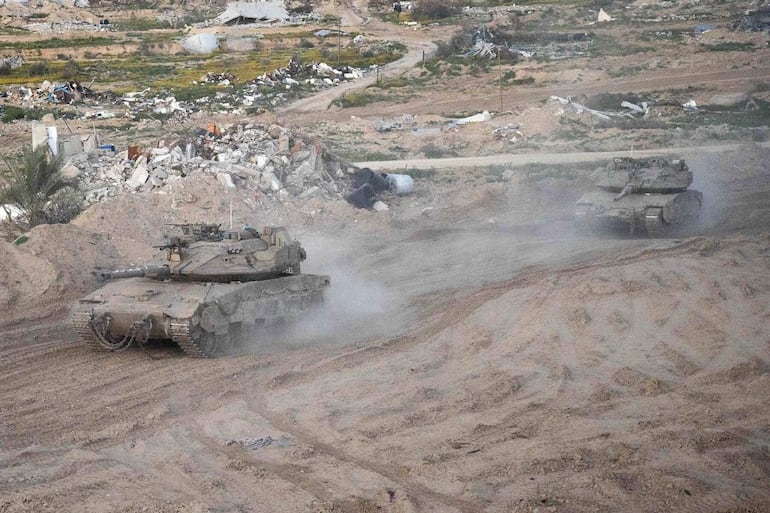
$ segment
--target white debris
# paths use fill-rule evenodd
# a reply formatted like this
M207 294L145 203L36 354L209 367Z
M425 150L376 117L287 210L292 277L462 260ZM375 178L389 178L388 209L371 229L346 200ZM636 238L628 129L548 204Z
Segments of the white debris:
M481 113L476 114L465 118L454 120L454 124L459 125L463 125L471 123L475 123L484 122L490 121L492 116L489 112L485 110Z
M221 172L216 175L218 181L222 184L225 189L236 189L235 185L230 174Z
M187 52L198 54L207 54L212 52L219 47L218 37L215 34L201 33L189 37L182 42L181 45Z
M600 10L597 17L597 21L600 22L608 22L613 20L613 18L606 13L603 8L600 8Z
M380 200L378 200L372 205L372 209L379 212L381 211L385 211L389 210L389 206Z
M131 176L127 182L128 187L135 190L142 186L146 182L149 177L149 173L146 167L143 163L138 163L133 172Z

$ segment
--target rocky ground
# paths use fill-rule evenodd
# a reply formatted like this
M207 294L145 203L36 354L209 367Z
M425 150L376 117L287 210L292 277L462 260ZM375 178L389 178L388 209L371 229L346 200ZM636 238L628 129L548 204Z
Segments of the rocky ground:
M596 125L579 137L565 137L560 116L588 127L590 118L560 110L541 93L536 105L528 104L537 87L523 92L510 112L489 122L441 130L447 118L435 112L412 113L431 117L414 132L377 132L375 124L403 117L386 106L351 118L345 110L312 111L314 104L249 121L260 125L258 151L233 156L238 144L210 153L203 165L185 152L187 137L210 120L197 116L180 136L167 124L148 122L139 142L149 152L146 161L74 161L78 174L99 178L106 191L69 225L38 225L23 244L0 244L0 512L197 513L222 511L391 512L624 512L770 512L770 337L770 153L755 130L685 132L656 128L661 147L737 143L740 149L721 152L683 151L705 203L699 224L678 238L650 239L614 233L578 234L573 228L573 203L596 179L600 163L411 170L416 180L413 195L382 197L390 209L380 212L352 208L332 186L348 174L336 159L325 159L340 147L348 157L405 148L404 156L421 157L428 141L442 156L484 154L627 149L635 133ZM231 214L235 224L286 225L309 252L302 271L332 276L322 313L272 336L248 339L237 357L192 359L162 340L115 355L84 349L69 326L69 312L77 299L98 286L92 270L139 264L154 254L163 222L228 222ZM762 67L754 60L712 87L711 94L750 94ZM525 145L510 132L501 140L493 132L511 123L520 123ZM281 194L271 189L267 172L296 183ZM222 114L215 123L245 137L237 119ZM455 91L430 92L435 101L462 101ZM141 163L149 176L140 186L127 185ZM214 170L216 154L244 169ZM116 130L115 139L124 146L137 141ZM612 90L612 83L597 81L591 91ZM464 113L473 114L476 98L469 95ZM15 124L2 133L23 140ZM287 160L259 159L275 150ZM312 194L301 193L320 180L324 186ZM313 143L306 133L331 135ZM303 165L309 181L296 184ZM680 74L665 72L660 84Z

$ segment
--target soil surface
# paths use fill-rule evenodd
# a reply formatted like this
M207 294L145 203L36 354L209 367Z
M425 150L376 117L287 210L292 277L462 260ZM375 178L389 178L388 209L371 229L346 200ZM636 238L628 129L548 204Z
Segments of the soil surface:
M703 95L745 93L765 77L766 50L750 53L728 73L727 62L689 61L638 79L612 80L604 74L574 87L551 81L574 65L556 63L538 75L541 84L504 96L506 108L490 126L469 126L428 137L371 131L371 120L405 112L426 116L482 108L484 94L494 99L495 89L474 83L427 92L403 105L327 110L335 89L271 115L373 152L396 143L415 159L426 140L444 148L461 147L453 157L518 153L520 160L500 158L466 167L447 166L417 175L414 195L385 197L387 212L357 210L342 200L317 200L265 210L240 190L226 196L215 178L197 173L159 192L124 194L93 205L68 225L41 225L29 231L25 243L0 242L0 512L142 513L287 512L329 513L418 512L770 512L770 149L749 139L684 141L675 130L661 130L665 148L679 147L705 200L699 222L666 239L650 239L618 232L578 233L573 226L574 202L594 184L607 155L586 164L585 151L645 148L637 133L591 132L589 149L549 139L560 123L540 101L573 90L597 92L656 89L710 83ZM155 254L162 223L227 222L232 210L234 224L285 225L308 251L303 271L332 277L322 310L277 333L248 337L235 357L191 359L169 341L157 341L116 354L85 349L70 326L70 312L80 297L100 287L92 271L140 264ZM491 128L524 120L523 130L546 138L537 158L526 160L527 149L493 139ZM402 27L391 31L411 49L403 65L411 66L430 38ZM361 4L342 17L351 27L364 22L371 32L392 30L361 15ZM421 159L410 165L425 170L431 163Z
M751 145L721 157L690 157L706 207L693 237L653 240L616 234L576 235L570 221L578 182L588 182L590 168L576 181L550 177L532 181L522 172L503 183L487 183L482 176L446 172L446 181L422 184L391 213L356 211L346 204L328 205L306 219L299 236L310 254L304 271L328 273L333 278L322 316L300 323L277 338L245 340L242 355L219 359L193 359L163 341L117 354L95 352L82 347L67 324L70 304L95 285L89 270L138 262L151 254L158 221L224 215L224 205L204 195L215 184L190 180L173 193L122 196L92 207L71 225L35 227L24 245L3 244L1 349L0 511L142 512L265 511L768 511L770 477L768 395L770 263L770 180L764 167L769 151ZM254 212L236 206L235 221L279 221Z

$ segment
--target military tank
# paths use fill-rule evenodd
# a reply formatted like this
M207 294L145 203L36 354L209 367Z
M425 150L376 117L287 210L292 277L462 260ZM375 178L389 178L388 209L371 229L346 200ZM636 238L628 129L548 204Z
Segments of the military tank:
M75 329L86 345L98 350L121 351L136 343L142 345L151 339L170 339L192 357L210 357L231 353L241 337L291 320L322 301L323 291L330 283L329 276L301 274L300 267L307 254L300 243L291 239L284 227L223 229L218 224L174 224L155 260L141 266L99 273L103 286L80 300L73 311L72 320Z
M667 159L663 157L655 157L640 159L617 157L608 163L605 176L597 183L597 190L587 193L577 201L575 209L575 221L579 228L590 230L622 226L631 234L646 232L649 237L663 237L673 228L688 228L697 220L702 204L702 193L688 189L694 178L683 159Z

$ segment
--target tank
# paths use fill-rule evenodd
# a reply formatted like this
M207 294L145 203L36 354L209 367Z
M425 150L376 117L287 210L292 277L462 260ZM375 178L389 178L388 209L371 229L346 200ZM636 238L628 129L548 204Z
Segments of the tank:
M80 300L73 311L72 320L74 328L86 345L98 350L121 351L136 343L142 345L150 339L169 339L181 347L184 352L193 357L208 357L228 354L234 351L239 338L247 334L254 336L269 333L269 327L292 321L308 309L321 303L324 289L330 285L329 276L302 274L300 268L307 255L300 243L291 239L284 227L265 227L261 231L248 227L236 230L222 228L216 224L173 224L155 259L141 266L97 273L104 285Z
M688 189L694 179L692 173L682 159L668 159L661 157L638 159L617 157L608 163L604 177L597 183L597 190L587 193L576 202L575 219L578 228L594 230L599 228L624 227L630 234L645 233L651 237L663 237L673 229L680 231L689 229L696 223L702 204L702 193Z

